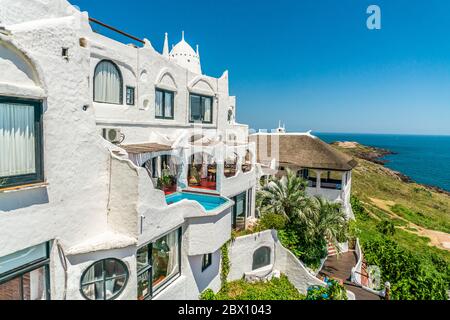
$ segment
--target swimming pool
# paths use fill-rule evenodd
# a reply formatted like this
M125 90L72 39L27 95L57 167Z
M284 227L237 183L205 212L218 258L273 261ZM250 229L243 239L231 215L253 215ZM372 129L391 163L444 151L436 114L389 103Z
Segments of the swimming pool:
M229 201L224 198L217 196L203 195L205 194L183 193L177 193L166 196L166 201L168 205L170 205L186 199L187 200L195 201L199 203L207 211L212 211L223 205Z

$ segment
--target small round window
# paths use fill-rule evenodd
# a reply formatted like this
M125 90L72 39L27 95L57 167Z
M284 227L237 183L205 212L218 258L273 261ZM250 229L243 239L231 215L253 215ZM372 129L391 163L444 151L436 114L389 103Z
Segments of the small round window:
M92 265L87 269L84 272L81 279L81 292L84 297L89 300L111 300L116 298L124 289L128 280L128 270L125 264L121 260L110 258L108 259L100 260Z

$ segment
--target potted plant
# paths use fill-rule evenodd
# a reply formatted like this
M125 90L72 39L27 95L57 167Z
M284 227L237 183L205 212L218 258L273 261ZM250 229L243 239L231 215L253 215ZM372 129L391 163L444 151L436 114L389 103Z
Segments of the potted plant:
M159 178L159 182L161 186L163 191L168 192L172 192L174 188L176 185L176 178L170 174L170 170L166 167L166 168L162 170L162 175L160 179Z
M194 165L192 165L190 171L189 184L192 185L200 185L201 180L200 175L197 169Z

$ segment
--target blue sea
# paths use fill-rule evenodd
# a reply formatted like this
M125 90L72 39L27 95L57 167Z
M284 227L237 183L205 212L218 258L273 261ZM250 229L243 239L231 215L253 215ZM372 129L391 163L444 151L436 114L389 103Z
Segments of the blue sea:
M419 183L436 186L450 192L450 136L401 135L381 134L361 134L327 133L313 133L326 142L330 143L336 141L353 141L364 145L388 149L397 154L387 156L383 159L389 161L385 166L402 173Z

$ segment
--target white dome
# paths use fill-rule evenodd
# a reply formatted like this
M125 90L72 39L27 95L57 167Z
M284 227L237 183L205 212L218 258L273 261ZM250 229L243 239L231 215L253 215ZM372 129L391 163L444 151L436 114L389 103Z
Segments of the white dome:
M192 47L183 39L179 43L175 45L170 53L170 55L179 54L187 54L192 56L196 56L196 53Z
M179 43L174 46L169 55L169 59L172 60L181 66L196 74L202 74L201 70L200 59L198 52L195 52L193 48L184 40L184 34L182 39Z

